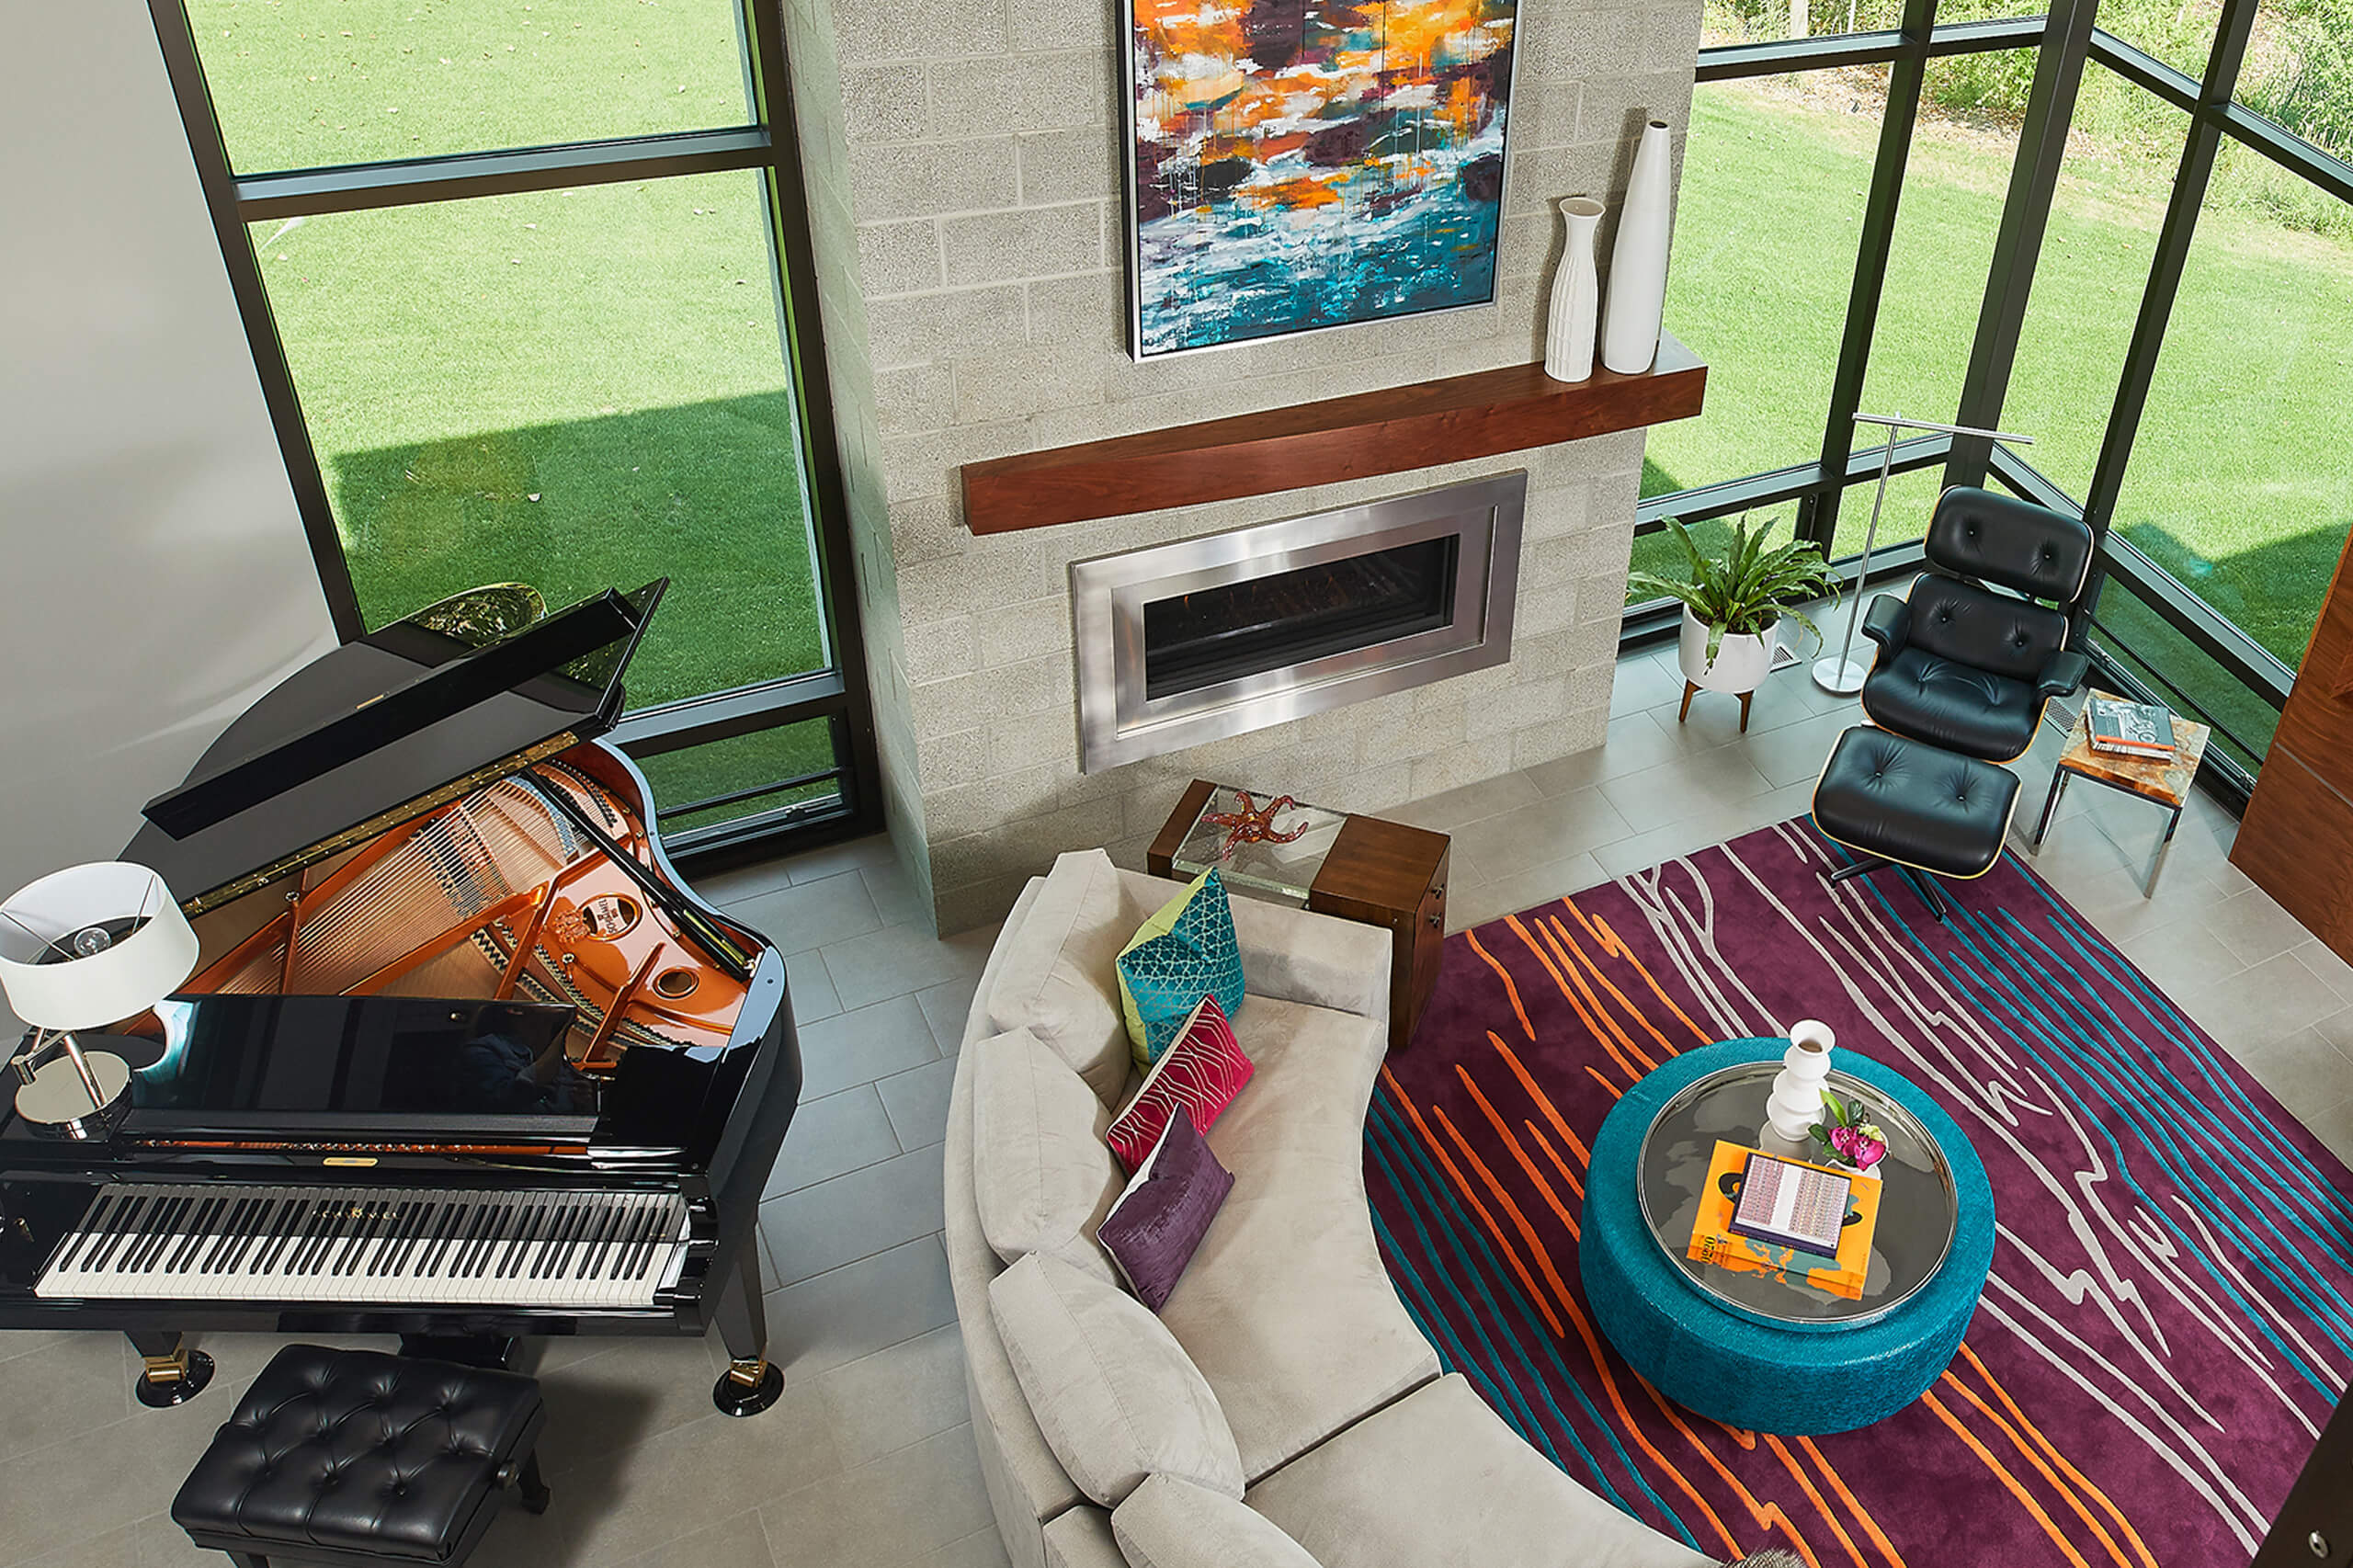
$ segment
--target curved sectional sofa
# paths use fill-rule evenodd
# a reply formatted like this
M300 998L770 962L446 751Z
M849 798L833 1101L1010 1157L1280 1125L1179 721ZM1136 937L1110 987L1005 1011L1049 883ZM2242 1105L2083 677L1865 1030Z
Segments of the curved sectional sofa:
M1710 1561L1625 1516L1570 1481L1495 1416L1460 1375L1448 1375L1398 1300L1376 1248L1363 1182L1362 1123L1386 1049L1389 937L1381 931L1267 903L1233 901L1248 996L1234 1023L1257 1073L1208 1135L1235 1186L1159 1318L1178 1350L1143 1321L1131 1346L1097 1321L1068 1341L1073 1357L1095 1365L1181 1354L1199 1374L1231 1433L1241 1484L1219 1494L1165 1472L1133 1485L1133 1458L1056 1457L1090 1438L1050 1414L1051 1442L993 1313L991 1286L1012 1263L983 1234L982 1187L1001 1175L989 1164L1005 1156L974 1138L975 1064L997 1036L1026 1029L1086 1083L1108 1118L1136 1085L1118 998L1113 960L1131 934L1181 885L1120 870L1100 850L1065 855L1022 892L986 964L965 1029L946 1133L946 1247L964 1346L974 1435L1000 1533L1017 1568L1699 1568Z

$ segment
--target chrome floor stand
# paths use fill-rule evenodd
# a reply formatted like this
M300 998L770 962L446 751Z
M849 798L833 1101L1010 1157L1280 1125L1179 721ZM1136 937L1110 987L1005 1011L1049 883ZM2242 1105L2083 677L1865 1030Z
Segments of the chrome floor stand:
M1839 655L1823 657L1813 665L1812 677L1822 689L1842 696L1860 692L1870 667L1853 655L1853 645L1888 483L1899 428L1987 437L2017 445L2031 446L2033 438L2017 434L1954 425L1908 419L1901 415L1882 415L1858 413L1854 417L1856 424L1884 426L1886 432L1872 510L1862 551L1856 567L1847 628Z

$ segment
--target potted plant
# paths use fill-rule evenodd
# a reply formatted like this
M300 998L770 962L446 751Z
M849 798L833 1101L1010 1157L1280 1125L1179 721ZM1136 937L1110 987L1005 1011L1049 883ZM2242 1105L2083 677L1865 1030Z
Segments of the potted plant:
M1768 550L1765 539L1773 525L1771 518L1752 532L1744 515L1722 555L1704 554L1679 520L1669 518L1665 524L1688 559L1690 579L1679 582L1640 571L1630 574L1629 594L1672 597L1684 604L1678 662L1688 682L1700 689L1738 694L1753 693L1769 672L1774 635L1784 614L1820 638L1817 627L1792 606L1827 591L1833 579L1818 546L1793 540Z

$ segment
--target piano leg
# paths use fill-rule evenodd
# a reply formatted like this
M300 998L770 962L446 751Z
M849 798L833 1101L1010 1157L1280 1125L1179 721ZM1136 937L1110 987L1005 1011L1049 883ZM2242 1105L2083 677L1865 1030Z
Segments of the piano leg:
M713 1318L731 1358L731 1369L714 1384L713 1401L721 1412L731 1416L749 1416L767 1409L780 1396L784 1384L783 1370L767 1359L764 1301L757 1256L758 1238L747 1235L740 1250L740 1261L719 1295Z
M144 1360L143 1371L133 1386L139 1402L151 1408L166 1408L190 1401L208 1385L215 1370L213 1360L203 1352L187 1348L182 1335L176 1332L126 1333L126 1336Z

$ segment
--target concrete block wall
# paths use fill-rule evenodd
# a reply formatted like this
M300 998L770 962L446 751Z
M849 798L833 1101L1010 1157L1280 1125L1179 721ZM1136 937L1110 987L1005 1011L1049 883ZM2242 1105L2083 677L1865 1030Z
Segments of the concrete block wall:
M983 539L961 526L957 472L963 462L1541 358L1546 293L1563 239L1553 199L1571 193L1621 197L1640 126L1655 117L1674 127L1678 167L1699 35L1699 0L1521 0L1497 304L1139 364L1128 358L1114 6L1083 0L788 0L787 27L819 259L821 308L842 437L891 826L900 857L948 933L996 917L1059 850L1106 843L1132 865L1190 777L1211 777L1367 812L1598 744L1604 733L1643 447L1640 431L1372 480ZM1079 772L1069 562L1517 468L1531 476L1511 664L1099 774Z

